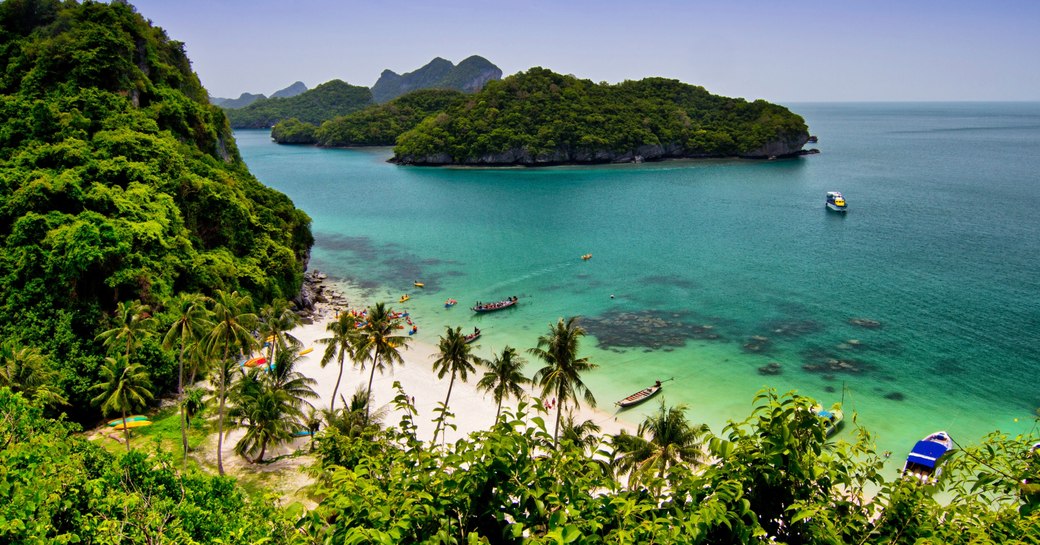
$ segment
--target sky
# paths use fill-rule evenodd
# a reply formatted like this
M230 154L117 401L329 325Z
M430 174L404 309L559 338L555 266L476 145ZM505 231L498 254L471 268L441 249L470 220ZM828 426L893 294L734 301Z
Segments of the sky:
M476 53L500 67L506 76L537 66L595 81L615 82L660 76L702 86L714 94L775 102L868 101L1040 101L1040 0L836 0L822 1L730 0L558 1L394 0L130 0L144 17L166 30L171 39L183 42L193 67L211 96L235 98L244 92L270 94L300 79L310 88L336 78L355 85L372 86L386 68L402 74L419 68L438 56L456 63Z

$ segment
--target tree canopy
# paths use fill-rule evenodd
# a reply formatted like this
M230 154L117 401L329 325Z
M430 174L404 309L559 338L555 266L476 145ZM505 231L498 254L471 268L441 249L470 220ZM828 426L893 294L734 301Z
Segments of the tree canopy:
M336 116L345 115L363 108L373 103L372 94L368 88L349 84L337 79L322 84L298 95L286 98L261 98L244 107L225 110L232 128L269 128L283 120L295 118L307 123L317 124Z
M713 95L701 87L663 78L652 78L615 84L597 83L555 73L543 68L533 68L501 80L488 82L484 89L438 115L427 117L422 123L399 137L393 160L411 164L543 164L632 160L636 158L758 156L796 153L809 138L805 120L785 108L762 100L752 101Z
M223 111L207 103L207 94L192 71L182 45L151 24L126 3L74 2L22 0L0 3L0 334L34 347L61 368L61 384L73 410L90 410L88 389L97 377L104 355L96 335L105 329L102 318L120 302L135 300L162 311L163 303L178 292L212 293L216 289L243 290L263 301L297 294L311 243L310 219L284 195L262 185L248 171L238 153ZM134 351L153 368L167 364L154 338ZM159 373L151 369L158 388L176 382L174 365Z
M331 147L370 146L387 146L394 145L398 136L418 125L423 119L465 101L465 95L458 91L433 89L415 91L394 99L387 103L370 106L361 111L327 120L318 127L293 118L279 123L272 129L272 137L276 142L286 144L314 144Z

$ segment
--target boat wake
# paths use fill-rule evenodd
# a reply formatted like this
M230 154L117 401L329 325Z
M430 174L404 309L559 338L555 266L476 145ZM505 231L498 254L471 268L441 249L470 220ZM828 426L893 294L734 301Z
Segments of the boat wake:
M482 288L482 290L493 294L497 294L504 291L510 291L505 288L521 284L532 279L556 273L570 266L575 266L574 260L567 260L531 270L517 276L501 280L494 284Z

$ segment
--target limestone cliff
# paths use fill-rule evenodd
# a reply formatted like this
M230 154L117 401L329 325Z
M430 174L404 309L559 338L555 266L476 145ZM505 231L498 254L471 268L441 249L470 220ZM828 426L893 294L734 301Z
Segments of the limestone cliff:
M471 93L479 91L489 81L500 79L503 72L496 66L480 56L471 56L456 65L440 57L435 58L428 64L412 72L398 74L390 70L384 70L379 79L371 89L375 103L384 103L415 90L426 89L448 89Z

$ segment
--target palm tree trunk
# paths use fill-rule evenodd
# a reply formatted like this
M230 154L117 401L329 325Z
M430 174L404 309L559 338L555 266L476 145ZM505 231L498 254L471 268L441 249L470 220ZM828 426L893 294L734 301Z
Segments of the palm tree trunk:
M437 424L433 438L432 443L436 445L436 440L439 432L443 424L448 407L448 404L453 386L455 378L455 372L453 371L449 384L449 388L444 402L444 409Z
M335 386L332 395L332 400L330 404L330 412L334 412L334 408L336 397L337 392L341 382L343 370L343 357L341 349L339 360L339 372Z
M180 408L180 420L182 440L183 456L182 465L186 466L186 462L188 450L188 442L186 428L187 425L184 404L183 391L184 367L183 363L185 348L184 340L182 337L182 343L179 360L178 385L178 397Z
M558 434L561 420L563 400L562 394L563 390L562 384L559 389L557 399L556 397L557 407L557 416L555 425L554 438L554 446L558 446Z
M257 463L262 463L266 448L268 442L266 436L262 441L261 446L261 450L258 456L254 462Z
M497 406L495 421L494 422L496 426L500 417L503 400L501 397L498 401Z
M368 384L368 388L366 393L367 399L366 403L365 424L367 425L369 422L371 402L372 400L372 393L371 395L372 384L374 380L374 374L376 367L376 362L378 361L378 357L374 355L373 360L372 368L370 374L370 379Z
M128 454L130 451L130 442L129 429L127 426L127 422L126 418L125 409L121 410L122 422L122 426L124 431L126 447Z
M220 399L218 417L218 444L217 453L218 469L219 475L224 476L225 473L222 462L222 454L223 432L225 408L225 369L222 367L218 370L220 375L219 393ZM228 352L228 341L225 340L224 361L226 363Z

